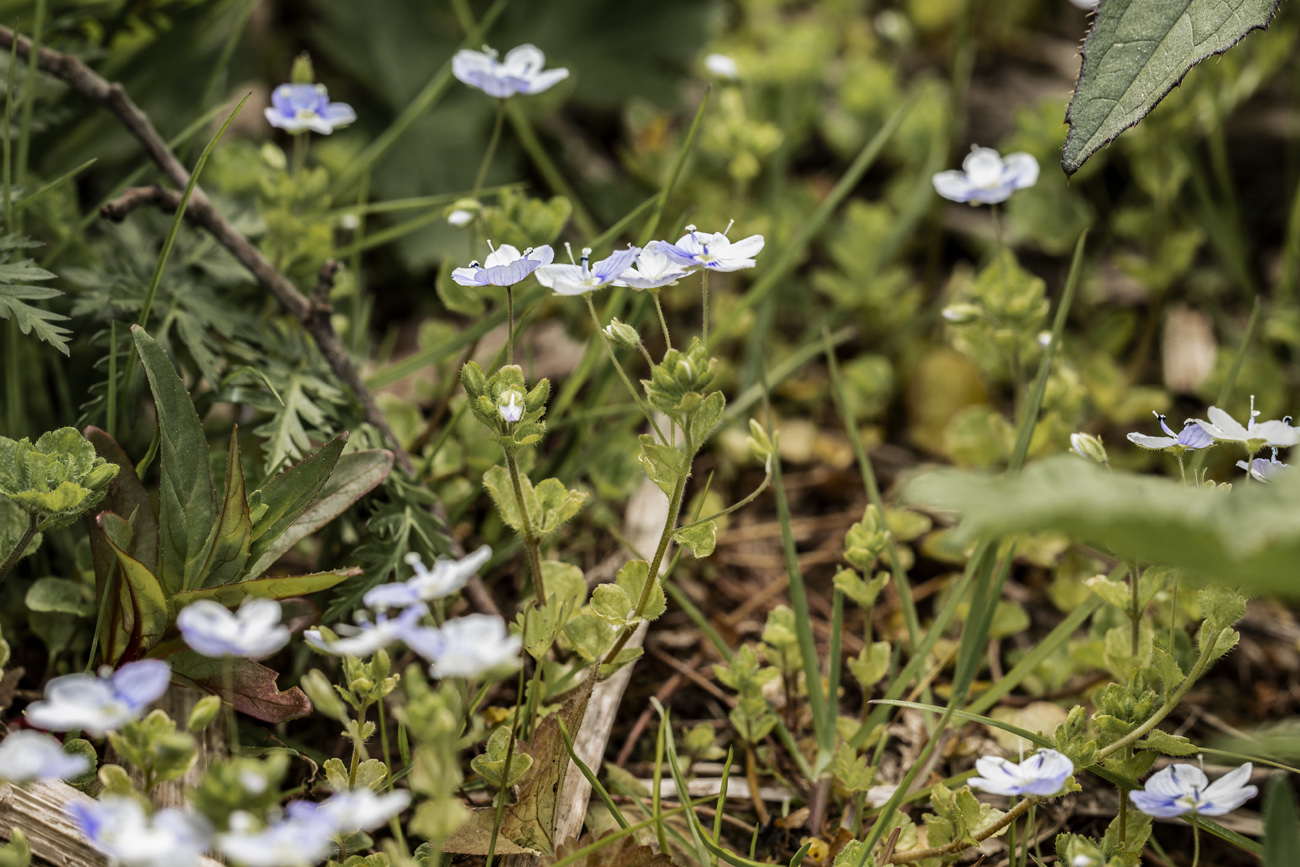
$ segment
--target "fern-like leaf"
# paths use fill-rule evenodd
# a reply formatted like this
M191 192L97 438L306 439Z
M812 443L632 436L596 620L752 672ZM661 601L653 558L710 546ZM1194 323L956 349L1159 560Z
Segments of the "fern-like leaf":
M67 341L71 331L55 323L67 320L67 316L27 303L31 301L44 301L64 293L39 283L55 278L54 274L39 267L29 258L14 259L21 251L40 245L26 237L11 234L0 238L0 318L15 320L22 334L33 334L66 355L70 355Z

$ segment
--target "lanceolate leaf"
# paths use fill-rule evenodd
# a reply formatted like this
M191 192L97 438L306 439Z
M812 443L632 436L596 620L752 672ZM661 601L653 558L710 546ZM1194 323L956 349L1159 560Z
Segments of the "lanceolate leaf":
M304 538L312 534L339 515L367 493L383 482L391 470L394 460L393 454L385 450L365 450L342 455L314 502L278 537L246 571L249 576L259 576L287 551Z
M1097 10L1095 23L1083 47L1080 79L1065 119L1070 126L1062 156L1062 167L1068 175L1074 173L1092 154L1147 115L1198 61L1226 51L1251 31L1267 27L1281 0L1103 0Z
M249 557L255 562L260 560L277 538L289 528L316 499L323 488L338 460L348 437L346 431L328 443L314 455L310 456L275 478L263 488L255 492L250 499L250 506L253 510L253 542Z
M228 607L238 606L245 598L263 598L282 599L310 594L333 587L348 578L361 574L361 569L349 568L334 571L293 576L280 576L264 578L181 592L172 597L171 602L174 611L178 612L187 605L200 599L213 599Z
M153 393L161 433L160 544L160 578L169 595L197 585L209 551L210 535L218 517L217 495L209 461L207 444L200 421L185 386L166 354L142 327L132 326L132 333Z
M82 432L98 454L107 461L118 465L121 469L109 487L106 497L100 504L103 510L127 517L131 524L132 538L128 553L156 572L158 543L158 522L146 490L137 475L133 463L116 441L100 428L89 426ZM95 528L92 516L91 525Z
M174 679L181 684L193 686L220 697L241 712L268 723L279 723L303 717L312 711L312 704L304 693L297 687L282 691L276 686L277 672L253 661L238 657L209 659L193 651L186 651L169 656Z
M232 430L226 468L225 491L220 518L212 530L213 540L206 564L199 576L204 585L211 586L225 584L237 578L248 560L253 531L245 491L245 482L240 460L237 427Z
M117 557L121 575L129 589L134 614L135 628L131 643L136 646L137 654L146 652L161 640L169 624L167 598L157 577L146 567L127 553L130 543L131 530L124 518L105 511L98 519L105 538Z

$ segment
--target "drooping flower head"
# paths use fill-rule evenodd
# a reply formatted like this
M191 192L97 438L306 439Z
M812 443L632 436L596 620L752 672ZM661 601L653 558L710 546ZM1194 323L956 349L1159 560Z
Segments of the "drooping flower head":
M662 253L654 251L651 245L641 251L632 267L627 268L613 283L617 286L625 286L640 290L654 290L676 283L693 272L693 267L682 265Z
M548 89L569 76L569 70L565 68L543 70L545 59L543 52L532 44L524 44L510 50L502 61L498 60L498 53L485 45L483 51L463 49L453 57L452 66L453 75L462 82L497 98L507 98L517 94L536 94Z
M1145 435L1138 432L1130 432L1127 436L1129 441L1143 448L1153 450L1166 450L1172 453L1179 454L1187 450L1197 450L1214 446L1214 439L1192 419L1185 420L1183 430L1176 434L1167 424L1167 416L1153 411L1162 429L1167 436L1162 437Z
M365 605L372 608L405 608L423 602L444 598L462 589L473 575L487 563L491 556L491 548L485 545L461 559L439 558L431 568L426 568L417 553L409 553L404 560L414 568L414 576L407 581L380 585L367 592L363 598Z
M754 258L764 247L764 236L756 234L733 243L726 237L731 225L724 232L716 233L698 232L695 226L686 226L687 233L675 245L664 241L656 241L647 246L652 252L664 255L677 264L689 267L701 267L709 270L727 272L754 267L756 263Z
M493 249L483 264L473 260L468 267L455 269L451 274L456 283L465 286L512 286L522 281L541 266L547 265L553 260L553 250L548 244L535 248L528 248L522 253L512 245L503 244Z
M608 257L593 264L590 262L591 248L583 248L579 264L553 264L540 268L537 273L538 282L561 295L582 295L615 282L629 267L641 251L637 246L614 252Z
M1167 818L1182 815L1189 812L1212 816L1225 815L1259 793L1256 786L1243 784L1249 780L1253 765L1247 762L1211 784L1202 770L1194 765L1184 763L1174 764L1158 772L1148 779L1143 790L1129 792L1130 800L1137 809L1151 816Z
M517 661L522 644L520 636L509 635L505 622L501 617L478 614L473 614L447 621L442 627L424 627L412 630L405 636L406 644L430 662L430 673L436 678L459 677L473 678L492 670L505 667Z
M1256 419L1260 413L1254 409L1254 398L1252 395L1250 415L1247 425L1243 426L1222 409L1212 406L1206 411L1210 421L1196 419L1195 424L1216 441L1239 443L1252 455L1266 446L1281 448L1293 446L1300 442L1300 429L1291 426L1289 417L1283 420L1271 420L1257 423Z
M199 653L212 658L231 656L260 659L275 653L287 644L290 636L288 628L281 623L281 605L273 599L247 599L235 614L214 600L199 600L188 605L180 611L176 620L177 626L188 645Z
M103 671L99 677L87 674L70 674L54 678L46 686L44 700L31 703L25 712L29 722L36 727L54 731L78 729L99 737L143 716L144 709L164 693L170 680L170 665L164 661L148 659L126 664L115 672Z
M1056 750L1043 749L1018 764L997 756L986 756L977 760L976 767L981 775L967 780L969 787L992 793L1011 796L1016 795L1051 796L1060 792L1066 781L1074 773L1074 765L1070 759Z
M97 849L109 856L113 863L130 867L186 867L199 864L200 856L210 843L212 828L202 816L172 808L160 810L149 817L138 801L130 797L107 795L99 800L69 803L66 808L86 839Z
M355 111L345 103L329 102L326 86L319 84L281 84L271 94L272 105L264 110L265 116L271 125L294 134L310 131L328 135L338 128L356 121Z
M46 734L30 730L20 729L11 732L0 744L0 780L21 784L50 779L68 779L84 773L89 767L89 761L85 756L67 753L56 739Z
M943 197L952 201L975 204L995 204L1006 200L1016 190L1034 186L1039 174L1039 164L1031 154L1020 152L1001 157L995 149L976 147L963 159L963 171L950 170L937 173L931 178L936 191Z

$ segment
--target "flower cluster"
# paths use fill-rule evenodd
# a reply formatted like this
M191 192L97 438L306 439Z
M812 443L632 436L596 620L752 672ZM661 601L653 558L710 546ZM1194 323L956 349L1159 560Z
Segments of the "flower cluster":
M381 585L370 590L364 598L366 605L375 610L374 616L340 636L323 629L306 630L304 637L309 645L324 652L342 656L366 657L400 640L430 663L430 673L437 678L456 677L472 678L516 664L522 644L520 637L509 635L504 619L495 616L475 614L451 620L440 626L424 626L422 621L429 613L427 602L443 598L460 589L490 559L491 549L485 545L461 560L439 559L430 570L415 555L409 555L407 561L415 571L409 581ZM399 612L390 618L389 609Z
M1250 414L1244 426L1225 411L1215 406L1209 407L1207 411L1208 420L1186 418L1182 430L1176 433L1167 425L1167 417L1157 412L1156 417L1165 436L1153 436L1131 431L1127 436L1128 440L1141 448L1166 452L1178 456L1187 451L1205 449L1220 443L1234 443L1247 451L1250 461L1237 461L1237 467L1248 472L1250 477L1258 481L1268 481L1290 466L1278 460L1278 450L1300 444L1300 428L1292 426L1290 415L1278 420L1258 421L1259 411L1255 410L1252 395ZM1266 447L1271 451L1269 459L1253 457Z

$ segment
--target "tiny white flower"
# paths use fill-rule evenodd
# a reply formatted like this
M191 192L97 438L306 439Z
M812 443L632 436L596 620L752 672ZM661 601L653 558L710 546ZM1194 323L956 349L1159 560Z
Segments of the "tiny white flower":
M452 65L453 75L462 82L497 98L507 98L519 93L536 94L548 89L569 76L569 69L559 68L544 71L545 59L543 52L534 45L524 44L510 50L502 61L497 60L497 52L485 46L483 51L461 50L453 58Z
M711 53L705 59L705 65L709 73L719 78L733 80L740 78L737 65L733 58L720 53Z
M337 128L348 125L357 119L353 108L345 103L329 102L327 89L324 85L308 83L290 83L281 85L272 92L271 99L272 105L263 111L269 124L297 135L308 130L321 134L330 134Z
M535 248L528 248L522 253L512 245L504 244L492 250L483 265L474 260L468 267L453 269L452 276L456 283L465 286L483 286L487 285L512 286L520 282L540 267L549 264L553 258L553 250L548 244Z
M462 589L473 575L487 563L491 556L491 548L485 545L459 560L439 558L431 569L425 567L419 555L413 552L406 555L405 561L414 568L415 575L407 581L380 585L367 592L363 598L364 603L370 608L405 608L424 602L444 598Z
M414 605L400 613L396 618L390 619L381 612L373 623L365 622L352 634L340 637L332 641L325 640L318 629L304 630L303 637L310 646L327 653L340 656L369 657L380 649L401 640L405 640L408 634L426 611L424 605Z
M470 211L462 208L458 208L451 211L447 217L447 221L451 226L459 228L469 224L474 218L474 214Z
M1080 854L1074 857L1071 862L1071 867L1096 867L1096 860L1089 856Z
M1174 764L1154 774L1146 783L1143 791L1130 791L1130 801L1142 812L1155 817L1170 818L1190 812L1202 815L1219 816L1236 809L1258 793L1257 787L1243 784L1249 780L1253 765L1247 762L1211 784L1202 770L1194 765L1184 763Z
M975 147L964 159L962 171L949 170L935 174L932 179L936 191L943 197L956 202L995 204L1006 200L1016 190L1034 186L1039 174L1039 164L1031 154L1020 152L1001 157L995 149Z
M640 252L633 267L626 268L613 283L617 286L625 286L641 290L651 290L674 284L694 271L691 266L683 266L667 256L648 247Z
M82 730L94 736L101 736L141 717L146 707L157 699L165 692L170 680L170 665L164 661L148 659L126 664L115 672L105 669L99 677L86 674L69 674L52 679L45 687L44 700L31 703L25 711L28 721L36 727L54 731Z
M636 246L614 252L608 257L593 264L590 262L591 248L583 248L579 264L551 264L538 269L537 274L538 282L561 295L582 295L615 282L625 272L641 251Z
M499 414L503 421L510 425L516 423L522 418L525 406L517 401L518 395L513 389L508 392L508 403L498 404L498 408Z
M997 756L986 756L977 760L976 767L981 776L971 778L968 782L969 787L1000 795L1020 795L1051 796L1060 792L1066 781L1074 772L1074 765L1070 759L1056 750L1044 749L1018 764Z
M230 830L217 836L217 848L227 859L244 867L296 867L315 864L326 859L333 849L332 839L337 831L329 818L319 811L318 805L304 801L293 801L286 806L286 816L258 830L252 816L242 811L231 815Z
M755 257L764 247L764 236L756 234L733 243L727 236L727 232L713 233L697 232L695 225L686 226L687 233L675 245L664 241L653 241L648 247L653 252L664 255L677 264L689 267L700 267L716 271L727 272L750 268L756 265Z
M404 810L410 803L411 795L403 790L395 790L379 796L368 789L338 792L318 806L320 813L332 823L336 833L349 834L376 828Z
M177 615L176 624L187 644L202 655L214 658L229 656L260 659L275 653L287 644L290 636L288 628L281 623L281 604L273 599L246 599L236 614L214 600L199 600L188 605Z
M65 807L85 837L95 848L109 856L112 863L129 867L185 867L200 864L200 856L210 843L212 830L206 820L199 815L172 808L163 809L148 817L139 802L133 798L109 795L89 803L73 802Z
M487 672L517 663L522 644L520 636L509 635L503 618L489 615L473 614L451 620L437 628L425 627L411 630L405 637L406 644L430 662L430 673L437 678L458 677L473 678Z
M85 756L66 753L55 738L36 731L20 729L11 732L0 744L0 779L13 783L22 784L43 780L73 778L87 771L90 763Z
M1253 454L1266 446L1281 448L1293 446L1300 442L1300 430L1291 426L1289 420L1272 420L1258 423L1254 420L1260 413L1254 410L1254 399L1252 395L1250 417L1247 425L1243 426L1222 409L1212 406L1206 411L1210 421L1196 419L1195 423L1206 433L1217 441L1240 443L1247 451Z

